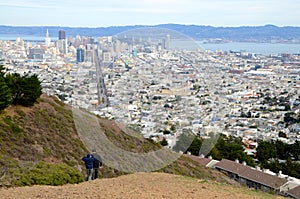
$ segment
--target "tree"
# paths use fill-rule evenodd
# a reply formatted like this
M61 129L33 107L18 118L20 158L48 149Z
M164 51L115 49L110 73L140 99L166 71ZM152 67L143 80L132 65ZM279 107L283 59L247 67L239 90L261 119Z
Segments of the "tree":
M202 142L201 138L197 137L192 141L192 142L188 149L186 150L192 153L190 154L197 156L201 155L200 153L199 155L200 148L201 150Z
M4 77L5 73L3 72L4 70L4 66L2 65L0 65L0 77Z
M219 160L223 159L223 157L219 150L218 151L217 147L213 147L209 154L213 159Z
M4 77L1 77L0 75L0 110L2 110L9 106L10 105L12 101L12 97L11 92L5 81Z
M284 122L288 123L289 124L295 123L296 119L292 117L294 116L292 115L296 115L295 114L294 112L287 112L289 113L285 113L284 118Z
M261 140L258 144L257 151L257 157L259 161L264 162L268 161L269 159L274 158L276 157L276 153L275 146L272 142L262 141Z
M238 159L241 162L245 161L247 165L251 166L255 166L254 162L251 157L247 155L244 151L243 144L241 138L237 138L232 136L227 137L223 135L221 135L217 142L210 152L209 155L210 155L215 159L219 160L224 159L234 160Z
M286 144L281 141L277 140L275 143L277 158L282 159L286 159L287 153L287 144Z
M300 160L300 141L296 140L294 144L290 145L289 146L289 151L292 156L295 160Z
M281 172L284 168L284 164L279 163L278 159L274 159L276 160L269 162L271 163L265 163L265 165L263 165L263 168L265 168L269 169L274 172L277 173L279 173L280 170Z
M300 178L300 172L299 174L300 168L300 164L297 163L292 161L290 157L288 157L286 161L285 168L284 167L283 172L290 176L297 177L295 178Z
M188 131L185 131L181 134L180 135L178 138L178 140L173 148L173 150L177 152L182 151L184 153L186 153L188 148L189 148L195 137L195 136L192 132L187 130Z
M281 131L278 133L279 138L280 137L287 138L287 134L285 132Z
M8 86L12 89L13 102L11 103L16 104L17 104L25 106L31 106L35 103L42 93L42 90L41 83L38 78L36 74L31 76L26 75L22 77L18 74L14 73L16 74L8 75L7 76L7 82Z
M168 146L168 141L165 139L167 138L163 138L161 142L159 143L163 146Z
M38 78L36 74L31 76L26 75L22 77L21 75L17 73L11 74L6 74L2 71L4 71L4 66L0 65L0 110L4 109L12 103L15 104L19 104L25 106L31 106L35 103L42 93L42 90L41 83Z

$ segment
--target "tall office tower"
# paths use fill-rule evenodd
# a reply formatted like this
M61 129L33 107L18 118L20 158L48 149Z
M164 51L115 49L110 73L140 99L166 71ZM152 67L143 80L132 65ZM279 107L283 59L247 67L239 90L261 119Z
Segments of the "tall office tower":
M68 53L68 46L67 39L64 39L63 42L63 52L64 54Z
M59 30L58 34L59 40L66 39L66 34L64 30Z
M161 44L162 48L165 49L166 49L166 39L162 39Z
M77 63L82 62L84 62L84 49L80 48L77 49L77 53L76 56L77 54L76 59Z
M49 36L48 28L47 30L45 40L45 44L48 48L49 47L51 42L51 38Z
M88 37L88 44L94 44L95 41L93 37L89 36Z
M104 52L103 55L103 62L107 63L111 62L111 56L110 52Z
M118 54L121 52L121 44L120 40L116 40L114 44L114 51L117 55Z
M170 48L170 35L168 34L166 35L165 48L168 49Z
M70 34L67 39L68 42L67 43L69 46L73 44L74 43L74 39Z
M80 35L76 35L75 39L73 43L73 46L76 48L80 46L81 44L81 39Z
M65 39L61 39L63 40L59 40L55 43L57 44L57 48L59 51L60 52L64 54L68 53L67 52L68 47L67 40Z
M23 39L21 39L20 42L20 46L24 47L24 43L25 44Z
M68 45L66 37L66 34L64 30L59 30L58 35L59 41L62 41L58 44L60 44L59 47L60 52L62 52L64 54L68 53L67 52Z
M88 44L88 38L86 36L82 36L81 39L81 44L85 46Z

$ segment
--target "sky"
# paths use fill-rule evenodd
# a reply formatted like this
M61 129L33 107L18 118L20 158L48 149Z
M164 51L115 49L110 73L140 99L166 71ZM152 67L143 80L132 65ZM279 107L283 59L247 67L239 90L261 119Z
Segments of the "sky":
M175 24L198 25L209 25L219 27L256 26L271 24L278 26L300 26L300 0L198 0L100 0L21 0L0 0L0 25L23 26L56 26L79 27L103 27L133 25L153 25L175 23Z

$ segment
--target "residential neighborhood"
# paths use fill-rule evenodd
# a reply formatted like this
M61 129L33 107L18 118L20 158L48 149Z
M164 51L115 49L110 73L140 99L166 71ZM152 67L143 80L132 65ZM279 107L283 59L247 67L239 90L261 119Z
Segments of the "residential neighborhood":
M176 42L185 40L171 34L160 35L151 37L124 35L100 37L96 38L83 36L69 37L51 41L47 30L45 41L33 42L28 42L19 37L12 41L8 40L0 40L0 64L5 67L7 73L37 74L42 83L43 93L56 96L62 101L74 107L85 109L94 114L123 123L130 127L139 131L145 137L157 141L166 140L168 148L172 149L181 134L187 130L204 139L220 134L242 138L246 153L255 159L259 141L274 141L279 140L287 144L293 144L300 141L300 54L287 54L265 55L242 51L212 51L206 50L194 44L192 50L187 46L175 46ZM204 164L223 172L248 187L269 191L299 199L299 180L282 174L276 174L269 171L252 168L240 163L224 159L220 161L202 160Z

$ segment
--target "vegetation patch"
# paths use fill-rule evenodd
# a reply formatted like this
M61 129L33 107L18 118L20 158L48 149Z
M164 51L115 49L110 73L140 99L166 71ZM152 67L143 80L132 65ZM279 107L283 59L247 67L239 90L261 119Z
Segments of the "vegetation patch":
M20 178L15 180L12 183L18 186L31 185L55 185L72 184L79 183L84 181L84 177L83 176L80 172L69 166L65 164L59 164L47 163L42 161L40 162L30 169L26 171L22 170L22 174L18 177Z

